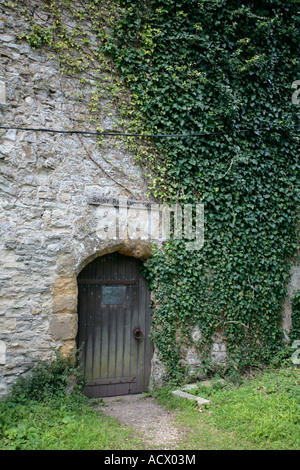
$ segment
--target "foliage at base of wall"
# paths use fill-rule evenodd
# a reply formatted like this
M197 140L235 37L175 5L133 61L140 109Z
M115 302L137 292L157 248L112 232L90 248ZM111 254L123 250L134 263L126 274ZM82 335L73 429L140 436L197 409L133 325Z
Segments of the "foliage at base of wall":
M152 195L159 201L171 203L203 203L205 210L205 240L203 250L187 251L184 240L167 242L162 250L155 250L147 263L147 279L155 292L156 304L153 320L153 337L170 378L180 380L185 373L182 363L183 346L190 343L192 327L199 325L202 335L197 345L202 355L208 353L213 333L221 334L226 344L230 364L239 369L270 361L282 346L281 318L283 301L296 247L296 237L299 167L298 157L299 151L299 107L292 102L292 84L298 77L299 18L297 14L297 1L269 0L262 2L247 0L242 4L236 0L125 0L104 2L93 0L77 9L67 0L41 1L52 23L39 25L28 15L31 31L23 33L34 48L46 44L52 47L58 55L65 73L80 73L101 60L103 52L114 61L101 62L103 75L109 76L107 92L113 95L129 130L147 133L208 134L197 136L157 139L130 143L147 175L154 174L149 185ZM63 8L70 9L79 26L71 30L64 23ZM101 40L96 48L90 44L89 32L79 25L87 21ZM91 116L96 119L100 99L97 92L91 102ZM84 55L86 44L94 52L89 56Z
M56 353L54 360L39 360L32 369L26 376L20 376L13 384L9 392L9 396L11 400L17 403L22 403L28 400L42 401L51 399L60 396L66 396L73 392L78 393L82 393L86 384L82 371L73 357L63 357Z

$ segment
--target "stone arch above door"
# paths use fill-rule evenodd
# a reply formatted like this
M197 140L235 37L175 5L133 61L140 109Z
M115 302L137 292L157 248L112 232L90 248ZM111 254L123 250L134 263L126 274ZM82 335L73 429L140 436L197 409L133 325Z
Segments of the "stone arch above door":
M61 355L68 356L73 356L76 351L76 339L78 328L78 317L77 310L78 294L77 277L84 267L97 258L106 254L116 252L128 256L141 259L146 259L150 256L152 244L150 240L132 239L103 241L93 237L86 237L80 240L75 240L58 253L56 268L57 276L53 288L53 312L50 319L49 331L56 344Z

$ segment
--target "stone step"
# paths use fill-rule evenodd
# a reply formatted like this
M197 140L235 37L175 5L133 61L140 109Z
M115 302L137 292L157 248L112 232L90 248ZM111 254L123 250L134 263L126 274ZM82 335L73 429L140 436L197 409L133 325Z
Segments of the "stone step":
M210 400L188 393L181 390L176 390L172 391L172 393L173 395L178 397L196 401L200 405L208 404L211 403Z

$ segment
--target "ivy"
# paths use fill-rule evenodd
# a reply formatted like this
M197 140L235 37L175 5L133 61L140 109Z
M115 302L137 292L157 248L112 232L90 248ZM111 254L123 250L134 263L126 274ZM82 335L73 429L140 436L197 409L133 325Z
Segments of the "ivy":
M146 275L155 294L156 304L153 319L153 339L167 368L169 378L180 380L186 372L182 359L184 348L190 344L192 328L199 325L202 335L197 344L207 372L213 373L214 365L208 360L213 334L221 334L227 347L228 365L240 370L271 361L282 347L282 310L291 266L295 259L299 170L299 134L295 126L299 125L299 105L293 104L291 84L298 78L299 17L297 13L297 0L246 0L242 3L236 0L130 0L81 2L82 8L67 0L41 1L50 17L44 25L36 24L27 9L27 18L33 29L27 38L33 47L50 46L58 56L63 73L77 74L85 84L85 72L93 69L96 79L96 90L90 101L91 121L101 125L97 120L102 104L103 83L107 83L105 93L111 97L121 116L119 124L129 131L150 134L180 134L207 133L202 136L127 141L148 178L150 193L160 202L203 203L205 208L205 243L201 251L187 251L184 241L168 241L161 250L156 249L146 264ZM65 8L73 16L76 26L72 30L63 22ZM91 40L91 32L100 40L96 43Z
M295 227L297 210L299 136L294 128L299 122L299 108L291 102L291 85L296 78L299 37L299 20L296 3L278 0L237 2L233 0L203 1L131 1L120 1L122 12L105 44L105 50L110 53L144 117L142 131L152 133L216 133L200 137L155 140L155 144L163 163L156 168L157 177L152 194L164 202L202 202L205 207L205 245L199 252L187 252L184 242L168 242L163 250L157 250L147 263L148 277L156 296L153 337L171 378L183 374L181 345L176 336L183 331L186 343L190 342L189 331L198 324L203 336L199 347L203 355L208 354L212 335L217 332L223 334L230 362L240 369L270 361L282 345L282 306L296 245Z

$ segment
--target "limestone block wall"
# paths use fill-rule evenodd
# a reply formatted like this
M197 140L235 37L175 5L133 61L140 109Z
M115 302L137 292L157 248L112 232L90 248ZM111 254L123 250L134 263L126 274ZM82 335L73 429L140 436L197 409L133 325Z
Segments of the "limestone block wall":
M77 289L76 276L85 265L98 255L117 250L133 256L148 256L150 244L132 240L109 242L97 238L98 206L88 205L88 197L95 193L104 196L145 196L147 188L140 169L135 163L133 157L122 142L107 139L100 149L94 137L56 134L18 130L0 131L0 394L4 394L8 386L17 376L26 372L37 358L45 359L53 355L58 349L65 353L74 351L77 328ZM16 127L63 129L84 129L95 130L93 123L89 122L88 98L91 91L87 84L83 90L86 101L79 102L75 94L82 86L78 79L61 75L58 62L47 48L32 50L26 41L17 40L17 35L29 28L24 20L0 0L0 125ZM103 130L112 129L118 112L113 109L111 116L101 115ZM123 172L116 170L121 161ZM99 162L103 170L93 162Z

